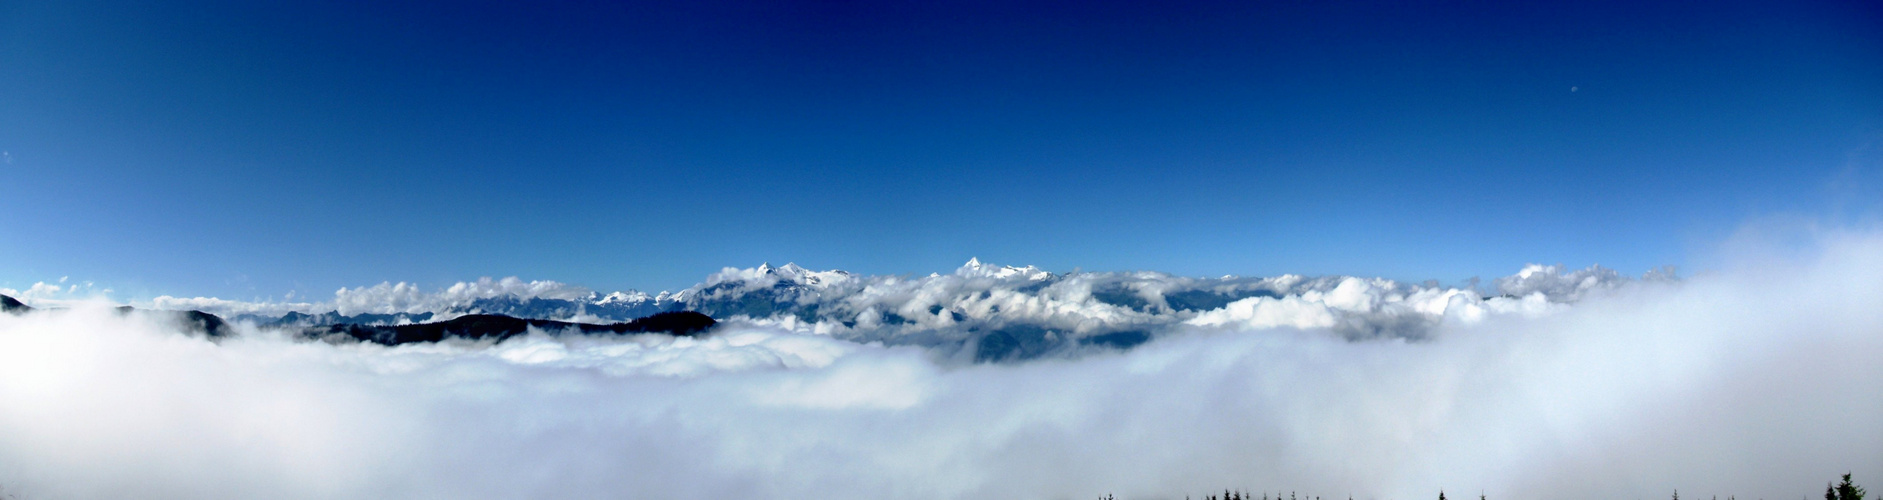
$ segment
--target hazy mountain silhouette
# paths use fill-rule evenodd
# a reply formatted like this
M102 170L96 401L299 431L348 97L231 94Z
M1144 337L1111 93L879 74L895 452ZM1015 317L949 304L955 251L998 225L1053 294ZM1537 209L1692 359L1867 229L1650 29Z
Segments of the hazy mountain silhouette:
M0 295L0 312L11 313L21 313L35 309L11 297L4 295Z
M180 324L183 329L192 333L202 334L213 339L225 337L234 334L233 330L220 316L195 310L181 311L155 310L150 311L138 310L130 306L121 306L115 309L121 314L132 314L149 315L170 320Z
M691 311L674 311L654 314L626 322L595 324L519 318L501 315L479 314L468 315L441 322L397 325L360 324L353 323L313 326L302 329L302 335L311 338L327 338L339 334L357 340L392 345L416 342L433 342L452 337L501 340L526 333L529 328L550 331L571 331L587 334L613 334L664 333L682 336L692 336L705 332L717 323L711 316ZM139 310L130 306L122 306L115 309L121 315L141 315L170 320L186 331L217 339L233 335L234 329L222 317L200 311ZM290 312L287 323L331 318L348 319L391 320L415 317L423 319L431 317L429 313L417 315L378 315L364 314L351 317L332 315L308 315ZM36 310L9 296L0 295L0 312L20 314Z

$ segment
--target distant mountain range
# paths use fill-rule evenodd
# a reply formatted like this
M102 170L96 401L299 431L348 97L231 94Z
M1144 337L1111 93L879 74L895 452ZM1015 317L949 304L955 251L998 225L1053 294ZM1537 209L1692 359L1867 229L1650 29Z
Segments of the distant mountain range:
M922 276L859 275L839 270L814 271L792 264L741 269L728 268L685 290L651 295L636 291L600 294L558 283L483 279L427 294L406 283L340 291L334 301L351 311L289 312L281 315L239 314L232 321L270 328L294 328L373 341L430 338L447 327L406 328L415 325L456 325L457 319L474 316L506 317L536 326L613 325L685 310L708 320L732 320L861 342L922 346L963 362L996 362L1130 348L1179 329L1226 329L1323 328L1351 340L1386 338L1422 340L1435 325L1445 321L1474 321L1488 314L1542 313L1632 280L1600 266L1569 272L1560 266L1528 266L1515 275L1496 280L1494 296L1470 287L1445 287L1433 282L1410 284L1376 278L1299 276L1194 278L1154 272L1049 272L1036 268L993 265L973 259L951 273ZM497 329L458 334L474 338L503 338L521 331L514 320ZM199 297L204 309L232 303L255 310L281 310L266 303L239 303ZM1671 270L1656 270L1642 279L1673 279ZM8 310L27 306L8 299Z
M630 321L607 324L579 323L484 314L463 315L449 320L429 323L403 323L395 325L341 323L302 324L315 321L343 321L351 319L390 320L427 319L432 315L372 315L340 316L335 314L313 315L291 313L268 324L273 327L299 327L301 337L320 340L343 339L393 345L420 342L435 342L451 338L500 341L526 333L531 329L553 332L620 335L646 333L664 333L681 336L693 336L707 331L717 323L709 316L692 311L660 312ZM139 310L129 306L116 307L118 314L151 316L172 321L185 331L214 339L226 338L236 331L220 316L200 311ZM0 311L9 314L26 314L37 310L9 296L0 295Z
M342 324L375 325L399 325L428 322L435 319L478 314L498 315L534 319L609 321L627 321L660 313L690 310L686 303L676 300L669 293L651 297L645 294L616 292L608 295L594 294L584 299L560 299L506 295L476 299L466 304L450 306L437 311L380 313L360 313L346 316L335 310L313 314L292 311L280 316L241 314L232 317L233 321L247 322L266 327L303 327Z

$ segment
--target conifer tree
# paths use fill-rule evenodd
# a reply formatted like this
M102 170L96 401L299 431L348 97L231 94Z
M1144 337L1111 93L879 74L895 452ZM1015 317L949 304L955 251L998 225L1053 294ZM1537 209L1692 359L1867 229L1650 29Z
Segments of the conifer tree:
M1833 487L1827 483L1826 500L1863 500L1866 491L1852 482L1852 475L1847 473L1842 476L1842 482Z

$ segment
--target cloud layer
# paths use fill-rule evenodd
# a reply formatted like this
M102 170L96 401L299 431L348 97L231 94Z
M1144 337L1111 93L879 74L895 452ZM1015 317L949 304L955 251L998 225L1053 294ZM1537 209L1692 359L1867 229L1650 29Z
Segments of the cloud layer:
M1859 482L1883 480L1883 312L1883 235L1827 235L1807 258L1742 262L1688 281L1634 281L1544 269L1510 287L1522 297L1489 300L1444 289L1343 278L1321 283L1235 282L1300 292L1247 297L1195 314L1138 348L1007 364L955 364L934 349L852 341L785 320L738 320L705 339L565 337L542 333L500 344L462 342L392 347L293 341L280 333L249 328L220 344L96 307L0 316L0 485L31 498L469 497L800 498L1079 498L1111 492L1122 498L1179 498L1229 487L1354 499L1431 497L1438 489L1497 498L1657 498L1678 489L1687 497L1787 498L1811 494L1834 474L1855 470ZM1042 318L1062 314L1055 304L975 284L1034 279L1004 268L880 286L879 297L956 297L951 287L988 294L973 305L1035 307ZM1354 337L1340 319L1354 312L1438 318L1415 339L1401 336ZM1093 283L1168 283L1113 274Z
M654 295L633 291L604 294L557 282L486 278L431 291L406 283L339 289L330 303L252 303L209 298L158 297L148 305L159 309L200 309L263 325L422 322L475 313L582 322L625 321L663 311L688 309L716 316L853 341L923 346L962 363L1077 356L1097 350L1124 348L1185 329L1329 328L1347 339L1398 338L1417 340L1442 323L1472 323L1501 314L1539 315L1635 281L1610 269L1531 265L1485 289L1340 276L1304 276L1193 278L1154 272L1051 273L1036 268L993 265L973 260L951 273L922 276L863 276L840 271L812 271L793 265L728 268L687 289ZM1671 268L1647 273L1645 281L1674 280Z

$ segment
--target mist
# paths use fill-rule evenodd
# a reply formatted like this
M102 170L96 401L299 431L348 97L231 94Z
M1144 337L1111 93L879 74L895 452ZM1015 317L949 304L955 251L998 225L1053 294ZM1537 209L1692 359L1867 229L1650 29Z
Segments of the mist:
M1807 251L1736 253L1714 270L1680 281L1635 281L1543 311L1437 323L1420 338L1352 338L1329 326L1235 322L1185 325L1132 349L1013 363L971 364L949 361L920 346L864 343L760 321L730 321L704 339L648 335L602 339L542 332L498 344L459 341L399 346L301 341L284 332L239 325L240 334L217 342L98 304L0 317L0 491L26 498L552 498L1093 498L1180 498L1231 489L1328 498L1469 498L1665 498L1677 488L1683 497L1787 498L1813 495L1836 474L1852 471L1860 484L1883 482L1883 232L1816 234Z

